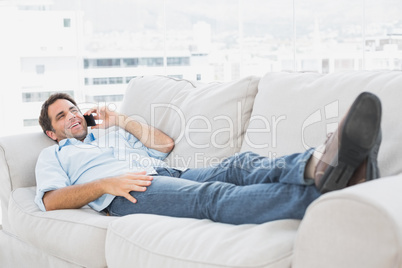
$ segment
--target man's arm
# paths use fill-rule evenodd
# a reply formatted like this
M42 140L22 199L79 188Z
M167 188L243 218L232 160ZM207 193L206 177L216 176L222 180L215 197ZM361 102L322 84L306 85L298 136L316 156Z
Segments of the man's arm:
M119 126L139 139L146 147L157 150L164 153L169 153L173 150L174 146L174 142L172 138L171 138L160 130L151 126L134 120L124 115L120 115L121 120L119 120Z
M67 186L59 189L46 192L43 197L43 202L47 211L61 209L75 209L80 208L95 200L105 194L109 194L117 196L123 196L135 204L137 200L128 193L132 191L144 192L151 183L153 177L145 175L144 171L139 173L127 173L117 177L113 177L96 180L85 184Z
M85 115L88 115L92 113L96 113L97 115L93 117L97 120L103 120L103 122L91 128L107 128L113 126L118 126L124 129L133 135L147 147L151 149L154 149L164 153L168 153L172 151L174 147L174 140L160 130L151 126L137 121L125 115L116 112L110 111L107 107L103 107L99 108L96 107L86 112Z

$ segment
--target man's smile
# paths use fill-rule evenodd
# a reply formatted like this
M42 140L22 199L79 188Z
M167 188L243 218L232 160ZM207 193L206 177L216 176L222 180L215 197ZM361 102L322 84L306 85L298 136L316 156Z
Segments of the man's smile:
M70 129L72 129L76 127L81 125L81 123L80 122L76 122L72 124L69 128Z

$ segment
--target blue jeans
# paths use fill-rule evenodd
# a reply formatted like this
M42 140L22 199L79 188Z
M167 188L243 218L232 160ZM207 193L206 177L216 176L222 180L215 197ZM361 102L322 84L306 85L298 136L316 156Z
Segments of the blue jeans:
M213 221L234 224L259 223L282 219L301 219L304 215L306 209L310 203L321 195L315 186L313 180L304 178L305 166L313 151L309 150L304 153L290 155L274 159L265 158L250 152L238 154L228 158L218 165L210 168L189 169L183 172L172 168L157 168L158 175L154 175L152 183L145 192L130 192L137 199L137 203L133 204L124 197L116 197L108 207L109 215L118 216L141 213L201 219L209 219Z

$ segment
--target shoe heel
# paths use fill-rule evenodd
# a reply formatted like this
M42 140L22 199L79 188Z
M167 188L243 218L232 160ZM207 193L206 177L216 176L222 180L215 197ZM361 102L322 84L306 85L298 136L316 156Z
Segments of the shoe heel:
M324 193L345 188L355 170L355 168L345 164L345 163L341 162L335 167L330 167L327 169L328 175L323 175L327 177L322 186L320 190L322 192L320 193Z

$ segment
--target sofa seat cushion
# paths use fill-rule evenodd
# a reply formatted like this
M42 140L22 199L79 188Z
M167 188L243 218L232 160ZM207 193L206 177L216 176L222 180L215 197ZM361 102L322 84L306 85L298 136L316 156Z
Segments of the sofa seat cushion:
M110 268L136 267L181 267L185 268L196 267L290 267L294 241L299 224L299 220L283 220L257 225L233 225L217 223L207 220L199 220L184 218L177 218L153 215L138 214L123 217L110 224L106 240L106 259Z
M9 219L12 229L13 234L23 241L42 250L48 254L80 266L89 267L106 267L105 252L104 246L106 237L107 227L110 222L116 219L115 217L108 217L96 212L88 207L80 209L63 210L44 212L40 211L36 204L34 203L35 187L29 187L25 188L19 188L12 192L9 203Z
M213 164L240 151L244 134L251 114L259 80L259 77L250 76L230 83L204 83L181 80L160 76L146 76L130 80L120 111L140 121L145 122L160 129L175 140L175 148L166 160L170 166L179 167L203 167Z

